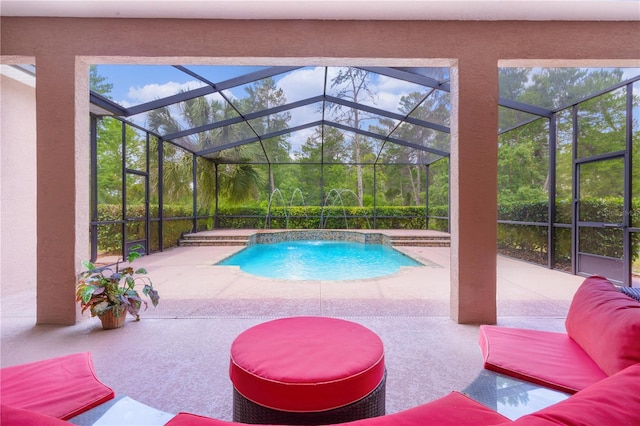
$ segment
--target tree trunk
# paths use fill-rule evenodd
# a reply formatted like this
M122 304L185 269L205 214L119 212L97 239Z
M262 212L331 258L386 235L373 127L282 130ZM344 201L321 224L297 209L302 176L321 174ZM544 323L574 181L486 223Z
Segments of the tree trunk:
M355 134L354 139L354 154L356 163L357 179L357 185L358 199L359 207L363 207L363 176L362 167L360 163L361 158L360 145L360 136L357 134ZM359 117L358 110L355 110L354 119L354 127L359 129Z
M420 179L419 180L420 175L419 168L418 171L418 175L416 179L414 179L412 172L412 166L408 165L407 167L409 175L411 185L412 189L412 193L415 207L419 205Z
M357 160L358 164L356 165L357 177L357 184L358 198L359 206L363 208L363 176L362 165L358 162L360 162L360 147L359 138L356 134L355 141L356 139L355 146L355 153Z
M273 169L271 166L269 169L269 178L271 191L272 191L276 189L275 185L275 181Z

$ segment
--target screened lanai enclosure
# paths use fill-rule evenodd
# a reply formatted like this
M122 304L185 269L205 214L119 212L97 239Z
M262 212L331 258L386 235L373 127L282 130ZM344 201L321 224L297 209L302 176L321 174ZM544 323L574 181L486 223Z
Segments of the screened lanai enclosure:
M451 108L449 68L422 68L307 66L114 65L98 64L91 67L91 258L121 254L137 243L150 253L176 245L182 234L220 228L273 228L422 229L449 230L449 172ZM498 245L499 253L578 274L599 273L627 286L640 269L640 68L499 68L499 140L476 143L498 143Z

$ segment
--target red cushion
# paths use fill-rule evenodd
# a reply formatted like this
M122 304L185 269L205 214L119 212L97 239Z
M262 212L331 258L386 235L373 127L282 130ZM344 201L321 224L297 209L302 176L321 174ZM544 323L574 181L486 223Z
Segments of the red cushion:
M565 392L574 393L608 377L579 346L566 334L534 330L482 325L479 332L480 337L479 341L485 362L484 368Z
M0 387L2 391L2 403L17 408L21 408L61 419L68 419L88 410L113 398L114 394L113 390L100 382L95 375L90 352L74 354L21 365L3 368L0 372Z
M71 424L63 420L31 411L4 405L0 405L0 424L4 426L66 426Z
M380 384L384 376L384 356L383 345L379 337L364 326L345 320L322 317L293 317L266 322L251 328L240 334L233 343L231 349L230 377L236 390L246 398L262 406L283 411L302 412L324 411L350 404L369 394Z
M531 414L522 417L515 421L512 425L570 425L640 425L640 364L636 364L618 373L579 392L568 399Z
M443 398L400 412L383 416L371 418L340 424L344 426L414 426L418 425L459 426L474 426L510 422L509 419L460 393L453 392ZM166 424L169 426L221 426L240 425L240 423L227 422L185 413L180 413Z
M598 365L608 375L614 374L629 366L640 362L640 302L636 301L620 292L606 278L594 276L586 279L576 292L572 300L565 323L567 332Z
M343 424L351 426L390 426L443 425L461 426L470 425L468 426L489 425L499 423L511 423L508 418L460 393L452 391L449 395L428 403L400 412L384 416L356 421Z

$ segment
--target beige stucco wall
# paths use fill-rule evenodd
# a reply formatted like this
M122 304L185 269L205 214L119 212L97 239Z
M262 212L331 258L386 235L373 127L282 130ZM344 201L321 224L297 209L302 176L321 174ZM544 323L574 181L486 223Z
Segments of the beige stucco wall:
M4 75L0 75L0 230L0 289L2 297L7 297L24 288L35 289L36 283L36 141L35 88Z
M344 65L427 66L438 64L452 67L451 182L451 318L462 323L492 323L496 321L497 113L499 63L557 66L605 65L610 66L636 66L640 57L640 29L637 22L528 22L388 21L252 21L228 20L11 18L3 17L0 22L1 52L2 56L35 55L38 73L37 102L38 214L38 300L46 300L48 304L38 303L38 323L74 324L77 312L73 299L74 275L87 251L88 138L87 123L88 110L87 77L88 63L117 63L303 65L339 64ZM53 249L59 254L55 259L49 256ZM57 270L55 277L45 271Z

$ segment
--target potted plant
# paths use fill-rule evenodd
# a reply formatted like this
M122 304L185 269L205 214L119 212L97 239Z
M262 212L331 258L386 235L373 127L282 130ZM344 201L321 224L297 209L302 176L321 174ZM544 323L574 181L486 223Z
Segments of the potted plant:
M140 320L139 312L142 305L148 308L148 303L143 299L136 287L142 285L142 294L150 299L151 303L156 307L159 301L159 294L153 287L151 280L146 276L147 272L144 268L134 270L131 264L142 255L137 251L143 247L138 245L132 247L127 257L128 266L120 269L120 261L116 263L115 270L108 266L97 267L91 262L83 261L82 264L85 270L79 274L77 284L76 301L80 303L83 314L88 308L92 317L99 316L104 329L118 328L123 326L127 312L136 317L136 321Z

